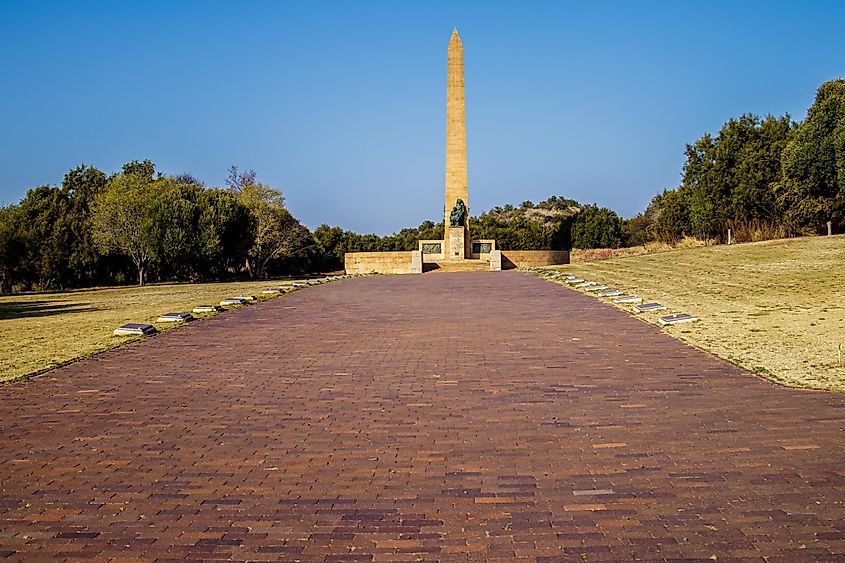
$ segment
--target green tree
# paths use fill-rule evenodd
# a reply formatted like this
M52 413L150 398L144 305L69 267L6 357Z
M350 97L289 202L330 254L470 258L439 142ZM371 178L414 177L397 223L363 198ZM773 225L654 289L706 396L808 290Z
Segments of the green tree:
M24 247L25 278L29 285L35 285L41 288L64 287L68 279L69 270L67 260L71 245L71 234L68 228L69 209L70 205L68 198L59 188L48 186L42 186L28 190L19 207L19 235Z
M223 277L231 269L238 269L246 262L248 253L254 242L255 225L248 208L244 205L229 191L218 189L209 189L201 192L199 196L200 215L198 221L199 252L202 258L201 268L205 276Z
M21 220L19 206L0 207L0 293L7 293L11 291L14 284L20 280L20 272L24 258L25 246L19 227Z
M146 273L155 250L151 243L151 238L145 231L149 224L147 220L149 210L158 192L171 184L169 180L152 180L152 174L130 173L118 174L110 178L105 188L96 198L93 209L92 221L94 241L104 251L116 252L126 256L132 261L137 272L139 285L144 285Z
M576 215L572 228L572 246L580 249L603 248L619 248L623 242L623 221L613 210L595 205L587 205Z
M649 208L656 210L653 227L654 237L663 242L673 244L682 239L689 225L689 213L687 204L680 190L667 190L653 198Z
M202 187L191 184L172 185L168 181L152 198L146 211L142 223L142 232L150 252L150 256L157 264L159 272L165 276L177 279L188 279L196 272L200 251L199 230L200 206L198 202Z
M93 233L91 215L91 208L96 197L105 188L106 174L93 167L82 164L65 174L62 184L62 191L69 200L70 207L68 216L63 227L69 231L70 237L67 260L68 273L76 287L94 284L103 275L104 257L98 252L93 240Z
M630 219L623 220L623 233L625 246L643 246L654 240L654 236L652 227L654 223L654 214L648 211L641 213Z
M156 178L156 166L148 159L141 161L134 160L123 165L122 170L122 174L125 176L132 176L136 177L140 180L151 182ZM158 174L159 179L162 174Z
M781 222L782 214L777 204L775 188L782 175L781 164L782 154L792 134L792 123L789 115L778 117L770 115L760 121L755 119L755 125L751 134L740 151L735 169L732 174L731 207L730 215L734 221L742 222L763 221L773 224Z
M241 186L238 196L239 201L248 209L255 225L253 243L247 257L247 269L251 278L263 278L272 260L283 258L302 251L309 245L310 234L284 207L284 200L281 191L260 183L250 183Z
M818 89L814 103L809 109L805 120L798 126L782 154L783 179L777 190L778 203L784 210L786 220L797 229L809 228L820 232L827 220L834 220L841 224L843 220L842 213L845 208L845 80L837 79L825 83Z

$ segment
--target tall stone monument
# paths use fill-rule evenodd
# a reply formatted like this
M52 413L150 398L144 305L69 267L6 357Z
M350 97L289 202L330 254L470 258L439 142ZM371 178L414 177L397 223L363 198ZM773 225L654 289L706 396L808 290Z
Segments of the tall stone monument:
M461 39L456 28L451 36L448 48L447 81L445 197L444 208L444 238L440 240L419 240L417 250L385 252L346 252L344 258L346 273L413 274L431 270L445 272L484 270L494 271L522 266L540 266L569 263L568 251L556 250L513 250L503 251L496 248L496 241L492 239L470 240L468 220L469 216L463 50Z
M444 250L445 258L452 260L463 260L471 256L468 222L469 211L467 169L463 50L457 28L452 33L448 48L446 127L446 155L444 225Z

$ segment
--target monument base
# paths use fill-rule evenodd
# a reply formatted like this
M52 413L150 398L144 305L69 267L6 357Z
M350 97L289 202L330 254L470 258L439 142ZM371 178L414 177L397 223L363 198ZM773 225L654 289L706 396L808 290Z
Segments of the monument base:
M468 240L466 227L449 227L448 232L448 238L449 244L448 253L445 258L448 260L463 260L467 258L468 254L467 249L468 245L467 244Z

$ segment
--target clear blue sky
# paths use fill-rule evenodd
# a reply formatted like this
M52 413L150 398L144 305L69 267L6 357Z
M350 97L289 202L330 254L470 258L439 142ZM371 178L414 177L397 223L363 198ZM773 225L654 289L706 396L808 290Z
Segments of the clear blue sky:
M259 179L283 190L291 211L312 229L323 222L362 232L386 233L441 217L444 165L446 48L453 27L459 27L465 50L470 206L473 215L499 204L541 200L553 194L608 206L628 217L643 209L654 194L678 184L684 145L743 112L785 114L802 120L821 82L845 75L845 2L454 2L280 2L122 2L117 1L0 2L0 62L4 79L0 94L0 164L3 170L0 203L16 203L30 186L59 183L65 171L84 161L112 173L128 160L150 158L166 173L190 172L210 185L222 185L230 164L257 171Z

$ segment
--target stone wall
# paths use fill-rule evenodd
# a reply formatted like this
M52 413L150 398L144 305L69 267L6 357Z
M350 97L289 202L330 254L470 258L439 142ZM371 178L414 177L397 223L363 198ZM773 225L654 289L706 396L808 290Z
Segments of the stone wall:
M503 250L502 253L501 265L502 269L511 269L519 267L535 267L565 264L569 264L569 251L551 250L525 250L521 251Z
M348 252L343 256L346 274L362 274L369 273L392 274L422 274L422 254L418 251L395 251L391 252Z

